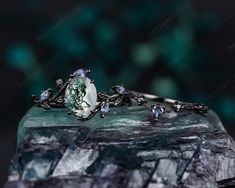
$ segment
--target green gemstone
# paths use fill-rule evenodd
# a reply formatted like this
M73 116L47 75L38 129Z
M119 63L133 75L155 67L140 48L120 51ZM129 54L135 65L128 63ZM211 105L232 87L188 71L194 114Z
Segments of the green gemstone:
M76 77L71 80L71 81L67 87L65 93L65 105L72 113L74 115L80 119L87 118L96 107L97 96L97 92L95 86L88 77Z

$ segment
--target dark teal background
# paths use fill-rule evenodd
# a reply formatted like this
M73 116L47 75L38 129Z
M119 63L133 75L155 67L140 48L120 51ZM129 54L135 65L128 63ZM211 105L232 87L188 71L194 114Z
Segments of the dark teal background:
M0 3L0 55L1 65L0 74L1 90L0 94L1 114L0 150L2 154L0 162L0 173L1 183L6 180L8 165L14 154L17 126L20 119L31 106L30 99L31 94L39 94L44 89L54 86L55 80L59 78L67 79L70 73L79 68L87 68L92 70L90 77L96 80L97 91L108 91L112 85L121 84L130 89L186 101L205 103L219 114L228 131L235 137L235 70L235 24L235 0L220 1L222 0L194 1L177 0L171 1L167 0L125 1L121 2L112 0L94 1L31 0L23 1L10 0Z

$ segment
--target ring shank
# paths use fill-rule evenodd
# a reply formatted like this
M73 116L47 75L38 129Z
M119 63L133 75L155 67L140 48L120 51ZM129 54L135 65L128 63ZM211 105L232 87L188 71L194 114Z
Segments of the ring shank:
M144 93L138 93L142 95L146 98L146 99L158 102L164 102L170 104L174 104L176 102L180 102L180 101L172 99L167 98L163 98L156 95Z

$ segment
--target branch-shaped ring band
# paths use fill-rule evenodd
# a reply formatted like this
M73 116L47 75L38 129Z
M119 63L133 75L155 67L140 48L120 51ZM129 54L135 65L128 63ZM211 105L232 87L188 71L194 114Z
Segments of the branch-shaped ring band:
M56 82L57 93L56 91L55 95L53 89L46 89L41 93L40 97L32 96L32 99L35 104L46 109L57 108L65 108L65 107L69 110L69 114L76 116L79 120L87 120L93 117L96 113L100 112L100 117L103 118L109 113L111 107L119 106L123 105L127 105L131 106L134 102L138 105L142 105L148 110L156 121L166 110L166 106L159 103L165 103L169 105L171 110L178 112L186 110L191 110L197 113L203 114L207 112L208 107L202 104L194 103L187 103L174 100L170 99L162 98L158 96L154 95L145 94L130 90L126 89L123 85L117 85L112 87L110 94L101 93L97 93L95 85L93 80L91 80L87 77L91 70L78 69L77 71L70 75L70 77L64 84L62 79L58 79ZM159 102L155 104L150 103L150 99L151 101Z

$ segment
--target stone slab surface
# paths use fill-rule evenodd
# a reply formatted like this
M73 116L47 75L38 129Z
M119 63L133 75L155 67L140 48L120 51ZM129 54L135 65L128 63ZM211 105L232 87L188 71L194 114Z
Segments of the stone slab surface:
M88 121L83 122L78 120L74 117L68 115L65 109L59 109L45 110L34 106L25 116L20 123L18 133L18 145L16 154L10 165L9 179L4 188L23 187L28 188L49 187L67 187L71 188L76 187L113 187L153 188L188 187L224 187L230 185L235 185L234 181L235 175L235 143L232 138L228 135L217 115L211 109L206 115L201 115L190 111L178 113L174 112L166 113L156 122L151 119L147 111L142 106L133 106L129 107L124 106L113 108L108 116L104 119L100 119L98 115Z

